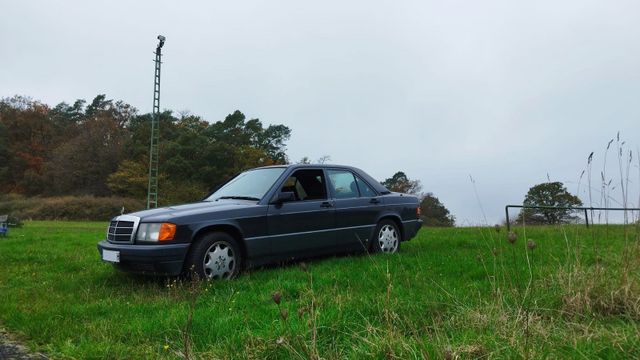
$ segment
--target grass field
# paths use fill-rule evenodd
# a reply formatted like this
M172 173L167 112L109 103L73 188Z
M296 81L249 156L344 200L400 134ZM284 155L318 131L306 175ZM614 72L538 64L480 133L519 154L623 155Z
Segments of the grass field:
M0 241L0 325L23 340L33 351L41 351L54 358L331 358L640 358L640 274L637 226L579 226L518 228L516 243L509 243L505 229L477 228L423 229L413 241L403 244L400 254L345 256L265 268L243 273L237 280L199 284L183 284L176 280L133 276L119 273L100 260L95 245L104 235L106 223L66 222L30 222ZM276 291L281 297L279 305L273 299Z

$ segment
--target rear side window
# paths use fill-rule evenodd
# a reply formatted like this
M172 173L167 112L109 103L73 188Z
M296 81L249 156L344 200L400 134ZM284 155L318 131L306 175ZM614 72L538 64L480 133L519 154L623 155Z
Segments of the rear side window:
M356 180L360 193L362 197L373 197L377 196L377 195L374 190L361 179L360 178L356 176Z
M338 170L327 170L330 186L333 193L334 198L339 199L359 197L359 193L358 188L355 177L350 171Z
M327 197L324 175L322 170L297 170L284 183L280 191L289 191L294 192L297 201L312 200L325 200Z

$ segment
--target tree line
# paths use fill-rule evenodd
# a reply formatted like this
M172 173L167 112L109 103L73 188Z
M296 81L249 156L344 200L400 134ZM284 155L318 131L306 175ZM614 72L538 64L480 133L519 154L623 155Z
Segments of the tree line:
M0 99L0 194L17 194L25 198L38 197L75 196L74 203L68 204L69 214L91 200L85 196L118 197L112 207L129 199L138 199L141 205L146 196L148 181L148 162L151 113L142 114L129 104L98 95L90 102L80 99L71 104L63 102L53 107L28 97L18 96ZM243 113L237 110L218 122L208 122L199 116L187 113L175 114L169 110L158 114L160 126L159 203L163 205L200 200L216 186L242 171L252 167L289 163L286 153L286 141L290 138L291 130L285 125L264 126L259 119L247 119ZM419 195L422 217L426 226L454 226L455 218L433 193L423 193L421 181L409 179L404 172L400 171L380 182L392 191ZM531 187L523 204L553 206L581 206L581 200L568 192L561 182L548 182ZM555 224L577 220L572 211L560 209L523 209L515 222L531 224ZM61 204L53 202L47 212L63 211ZM323 163L329 160L330 156L325 156L314 162ZM33 213L46 212L42 209L34 208ZM299 162L310 163L306 157Z
M29 217L58 218L72 218L83 206L102 202L91 197L108 197L114 201L101 200L106 206L102 210L88 209L82 219L98 218L126 203L129 211L142 206L147 194L151 113L140 114L131 104L110 99L101 94L89 102L80 99L70 104L65 102L51 106L28 97L18 96L0 99L0 193L16 195L4 200L0 207L2 211L17 212ZM219 121L209 122L196 115L186 113L176 114L168 110L157 115L160 125L159 204L164 205L200 200L215 187L243 170L254 167L289 163L286 153L286 141L290 138L291 130L285 125L264 126L259 119L247 119L243 113L237 110ZM433 193L421 194L422 186L418 180L410 180L402 171L381 182L392 191L420 194L422 214L425 224L433 226L453 226L455 219ZM330 156L325 156L314 162L323 163L329 160ZM51 200L31 201L33 197L47 198ZM299 162L306 163L312 162L306 157ZM65 199L52 200L62 195ZM140 202L132 202L126 199L134 199Z
M71 104L63 102L53 107L27 97L17 96L0 99L0 187L3 193L13 193L28 196L51 196L72 195L117 196L146 199L150 126L151 114L142 114L126 102L109 99L104 95L98 95L90 103L80 99ZM264 126L259 119L249 119L240 111L233 112L223 120L209 123L199 116L186 113L176 115L169 110L159 114L160 131L159 202L165 204L189 201L203 197L214 186L223 182L242 170L252 167L287 163L285 142L290 138L291 130L283 125Z

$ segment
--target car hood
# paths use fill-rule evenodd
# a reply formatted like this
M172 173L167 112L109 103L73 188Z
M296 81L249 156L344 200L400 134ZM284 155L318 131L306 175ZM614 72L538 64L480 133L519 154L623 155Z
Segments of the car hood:
M203 201L199 202L152 209L145 210L127 214L138 217L145 222L155 222L170 221L177 218L202 214L215 214L257 205L257 201L235 200L225 200L214 201Z

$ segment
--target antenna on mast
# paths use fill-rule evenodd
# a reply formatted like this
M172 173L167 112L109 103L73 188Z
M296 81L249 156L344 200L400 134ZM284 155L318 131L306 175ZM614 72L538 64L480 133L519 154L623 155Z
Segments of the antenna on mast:
M158 35L159 42L156 48L155 53L154 91L153 106L151 122L151 135L150 142L149 165L149 181L148 186L147 209L152 208L156 208L158 204L158 162L159 154L158 150L159 138L159 119L160 97L160 83L162 48L166 39L163 35Z

